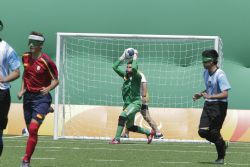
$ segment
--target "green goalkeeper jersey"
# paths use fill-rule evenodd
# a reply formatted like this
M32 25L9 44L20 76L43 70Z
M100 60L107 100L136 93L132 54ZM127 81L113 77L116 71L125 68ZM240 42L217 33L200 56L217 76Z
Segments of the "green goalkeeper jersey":
M113 64L113 68L116 73L124 79L124 82L122 88L122 95L124 103L124 108L125 108L131 103L137 103L141 105L140 89L141 83L141 76L139 72L138 73L138 68L137 61L135 60L133 60L132 65L132 76L130 77L127 76L126 71L122 70L121 67L122 61L118 60Z

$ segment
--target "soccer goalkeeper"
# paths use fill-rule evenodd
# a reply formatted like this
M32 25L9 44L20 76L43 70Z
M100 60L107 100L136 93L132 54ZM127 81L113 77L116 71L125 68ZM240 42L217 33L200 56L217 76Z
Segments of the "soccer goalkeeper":
M157 127L157 125L155 121L154 121L150 115L148 107L148 101L149 97L148 96L147 81L145 75L140 71L139 73L141 76L142 77L141 82L141 95L142 105L141 110L140 112L144 119L155 132L154 138L157 139L162 139L164 138L163 135ZM122 136L124 138L129 138L129 132L127 128L126 127Z
M152 141L153 137L155 133L153 130L150 131L141 127L137 126L134 125L135 114L141 110L141 99L140 92L141 80L142 78L138 71L137 59L138 53L135 49L135 52L133 56L133 60L128 62L126 71L122 70L120 67L122 63L125 59L125 50L124 52L120 58L113 64L113 68L116 73L121 77L122 77L124 81L123 83L122 90L123 102L124 100L123 110L120 115L118 121L118 125L115 137L110 143L111 144L120 144L120 137L125 125L126 125L126 128L130 131L141 133L146 135L148 139L148 143L149 145Z

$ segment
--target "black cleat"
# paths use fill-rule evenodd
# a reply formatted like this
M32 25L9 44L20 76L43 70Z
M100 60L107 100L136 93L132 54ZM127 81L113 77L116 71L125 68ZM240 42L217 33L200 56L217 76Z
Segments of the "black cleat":
M54 109L50 106L48 110L49 113L54 113Z
M219 159L219 158L213 162L215 163L213 164L224 165L224 159L222 158Z
M125 133L126 134L121 135L121 138L129 138L129 135Z

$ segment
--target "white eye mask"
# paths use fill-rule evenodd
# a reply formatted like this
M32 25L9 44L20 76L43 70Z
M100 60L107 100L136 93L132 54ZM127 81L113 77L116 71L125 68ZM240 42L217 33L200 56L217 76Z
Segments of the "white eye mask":
M45 41L44 37L36 35L29 35L28 39L31 40L43 42Z

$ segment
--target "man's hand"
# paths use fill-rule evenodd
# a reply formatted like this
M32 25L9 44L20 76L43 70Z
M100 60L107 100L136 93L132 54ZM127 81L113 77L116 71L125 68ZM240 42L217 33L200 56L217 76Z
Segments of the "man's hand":
M19 100L21 100L23 95L25 92L25 90L18 92L17 96Z
M135 48L134 51L133 60L137 60L138 56L138 52Z
M201 98L202 97L202 93L197 93L193 95L193 101L195 101Z
M50 91L50 87L49 86L47 87L43 87L42 90L39 91L44 95L48 94Z

